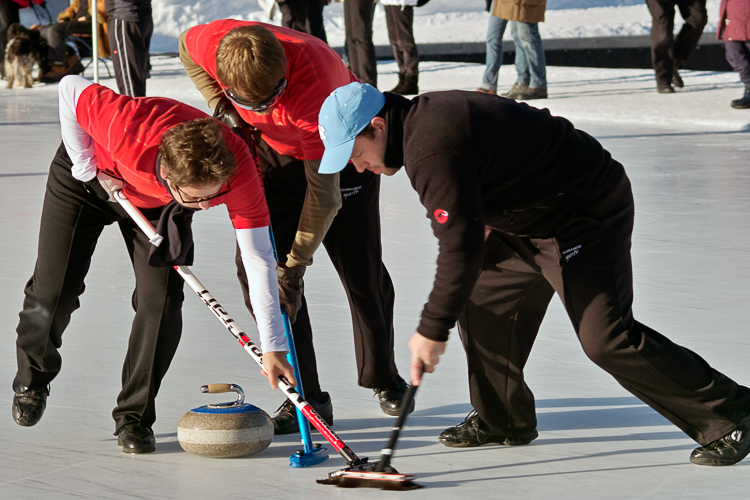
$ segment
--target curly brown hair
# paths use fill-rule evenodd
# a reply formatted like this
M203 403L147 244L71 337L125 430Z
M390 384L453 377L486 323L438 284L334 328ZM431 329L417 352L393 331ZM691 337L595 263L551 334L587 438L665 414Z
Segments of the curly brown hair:
M184 122L166 131L162 137L159 148L161 166L165 176L174 186L197 187L226 182L235 174L237 168L235 157L223 137L223 128L219 121L210 117L203 117Z

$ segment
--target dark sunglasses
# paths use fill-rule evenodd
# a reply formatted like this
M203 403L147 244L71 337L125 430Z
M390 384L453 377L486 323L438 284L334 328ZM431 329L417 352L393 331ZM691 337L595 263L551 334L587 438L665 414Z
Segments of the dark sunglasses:
M187 204L192 204L204 202L224 195L228 193L231 189L227 182L227 186L225 190L221 190L215 194L205 197L195 199L185 200L182 192L178 186L174 186L176 192L182 203Z
M234 91L230 89L224 89L225 95L235 104L241 108L247 110L254 112L262 112L278 103L282 96L287 86L287 79L282 79L278 86L274 89L274 93L269 99L264 102L255 102L249 101L241 97Z

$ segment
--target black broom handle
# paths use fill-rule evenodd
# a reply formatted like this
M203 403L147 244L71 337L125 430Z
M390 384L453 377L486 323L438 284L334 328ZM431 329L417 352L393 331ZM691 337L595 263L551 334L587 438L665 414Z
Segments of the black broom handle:
M387 467L389 467L397 442L408 415L408 409L414 400L418 387L412 384L408 389L400 405L400 412L386 445L381 451L381 456L375 467L375 472L384 472Z

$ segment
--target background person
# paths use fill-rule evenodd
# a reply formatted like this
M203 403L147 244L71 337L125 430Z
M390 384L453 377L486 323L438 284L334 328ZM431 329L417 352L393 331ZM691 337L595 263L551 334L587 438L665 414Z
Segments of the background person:
M678 72L683 66L697 45L708 19L706 7L706 0L645 0L652 18L652 26L650 35L652 63L655 73L658 93L675 93L674 87L683 88L684 83ZM673 34L674 28L675 7L678 7L684 23L676 39Z
M717 27L717 39L724 41L727 61L731 64L734 70L738 72L741 80L746 87L742 98L733 101L729 104L736 109L750 109L750 3L743 0L722 0L720 7L719 20Z
M115 76L119 93L125 95L136 97L146 96L146 80L150 75L149 57L150 43L153 32L153 25L151 0L105 0L106 10L108 17L108 36Z

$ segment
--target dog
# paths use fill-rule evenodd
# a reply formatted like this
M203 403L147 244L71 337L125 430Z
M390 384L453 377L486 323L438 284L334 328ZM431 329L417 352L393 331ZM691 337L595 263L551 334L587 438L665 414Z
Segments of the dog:
M32 73L34 64L38 64L41 73L48 65L47 60L47 47L38 30L29 30L19 23L14 23L9 26L7 33L8 42L6 46L4 66L7 84L5 89L12 89L16 80L26 88L31 88L34 81Z

